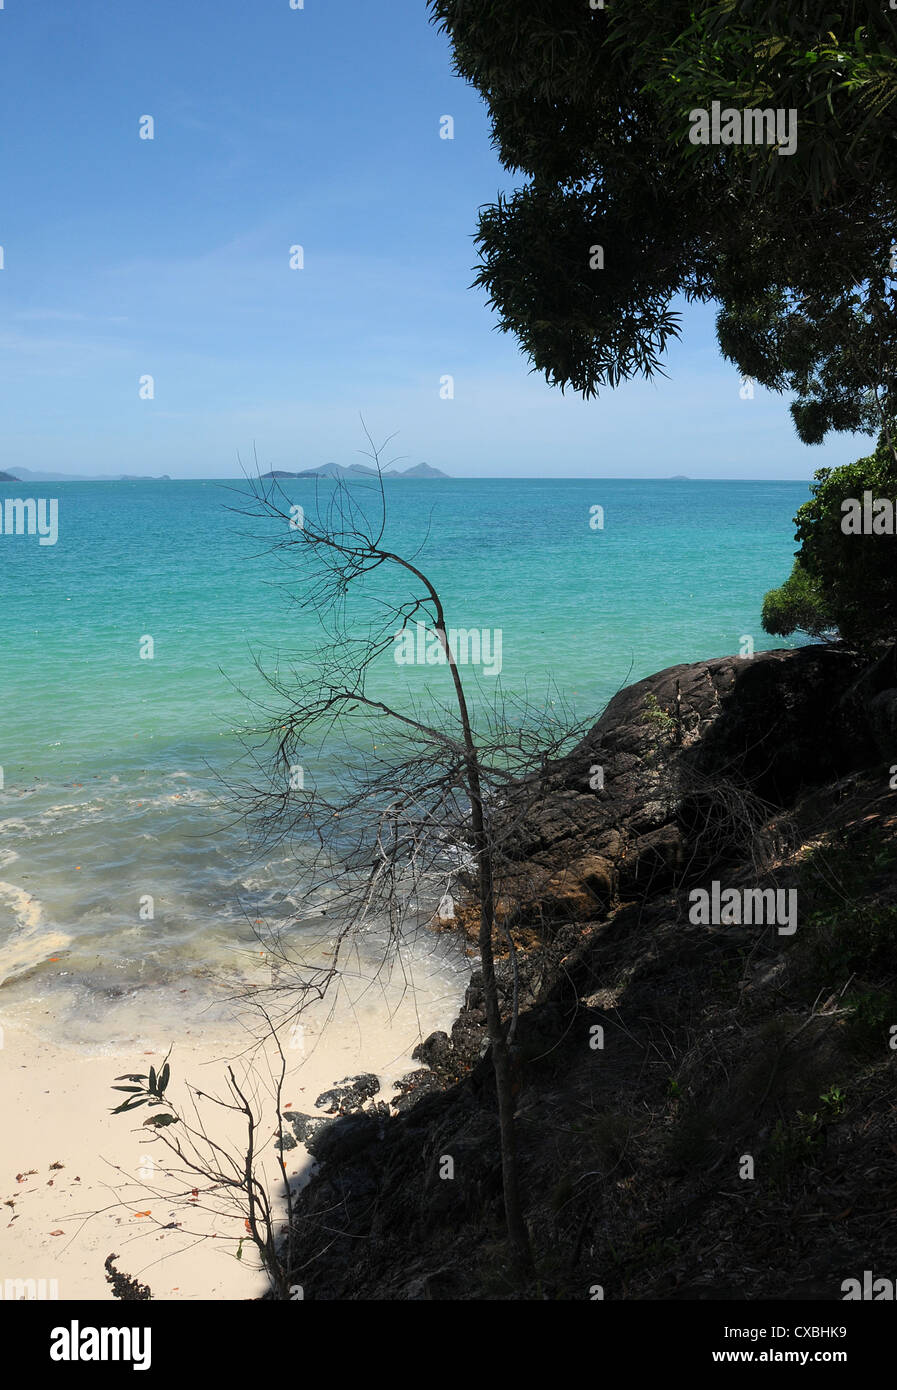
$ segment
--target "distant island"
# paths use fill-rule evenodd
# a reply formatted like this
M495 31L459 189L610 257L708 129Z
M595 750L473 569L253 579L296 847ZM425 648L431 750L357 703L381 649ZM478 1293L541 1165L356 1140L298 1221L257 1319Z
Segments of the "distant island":
M673 481L690 481L688 475L679 474L677 475L671 475L668 480Z
M360 477L378 477L377 470L368 466L355 463L345 466L330 462L317 468L298 471L272 470L262 476L269 479L306 478L316 477L321 478L342 479ZM387 478L420 478L424 479L447 478L451 476L423 462L404 471L390 469L384 470L380 476Z
M0 481L7 481L43 483L74 481L171 481L169 475L86 475L38 470L32 470L19 466L11 473L0 474Z

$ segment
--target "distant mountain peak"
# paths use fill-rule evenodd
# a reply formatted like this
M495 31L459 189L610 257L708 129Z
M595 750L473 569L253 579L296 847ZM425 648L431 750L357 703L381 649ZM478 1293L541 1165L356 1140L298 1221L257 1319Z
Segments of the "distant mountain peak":
M13 472L6 475L5 480L27 483L74 482L97 481L170 481L170 475L130 475L126 474L108 475L86 475L40 470L31 470L24 467L16 467Z
M377 478L377 470L369 466L357 463L342 465L330 462L319 467L297 471L273 470L263 475L264 478L273 479L321 477L336 479L349 479L357 477ZM403 471L392 469L383 470L382 477L397 479L418 478L423 479L446 478L450 476L427 463L423 462Z
M449 475L425 462L422 462L397 475L408 478L412 477L425 478L447 478Z

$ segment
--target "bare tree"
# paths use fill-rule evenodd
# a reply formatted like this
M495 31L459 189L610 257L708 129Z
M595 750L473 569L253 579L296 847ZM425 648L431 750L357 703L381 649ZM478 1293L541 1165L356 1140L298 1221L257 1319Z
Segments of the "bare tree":
M265 714L251 752L264 780L249 793L248 819L259 837L306 847L304 902L328 890L328 920L339 920L338 939L328 966L309 970L288 930L279 929L265 940L276 966L266 1006L285 1024L337 977L344 948L373 923L388 923L389 944L401 951L409 921L421 925L434 918L433 906L462 872L475 886L479 915L478 942L488 1038L496 1086L505 1218L513 1264L524 1279L534 1267L523 1203L515 1131L511 1049L517 1004L515 944L508 926L518 917L525 876L514 862L514 831L540 794L537 773L589 727L574 724L562 700L550 691L539 709L527 697L511 698L496 684L488 698L479 682L473 706L460 669L469 653L457 650L469 631L450 628L442 596L414 555L409 559L389 546L381 447L369 441L370 477L349 488L340 480L318 485L313 517L292 502L275 479L251 478L251 496L233 510L266 523L266 550L290 567L286 588L295 601L316 614L324 637L316 651L271 672L256 661L273 698L255 704ZM397 643L422 642L428 665L441 667L449 685L445 698L428 693L427 709L409 693L395 694ZM324 747L330 784L340 780L335 763L345 762L338 791L303 785L307 751ZM496 952L508 950L514 970L514 1001L509 1020L503 1019L495 966ZM508 814L504 791L514 784L515 814ZM307 846L319 846L313 865L308 862ZM521 778L531 790L521 797Z
M167 1109L149 1123L191 1180L202 1176L217 1202L236 1203L277 1297L289 1297L296 1200L286 1171L282 1091L287 1066L281 1038L311 1006L329 997L332 1016L348 973L347 956L374 936L383 959L406 970L408 948L419 932L454 914L453 892L459 883L474 892L488 1040L496 1088L505 1219L512 1264L521 1283L534 1272L515 1135L513 1053L519 996L514 926L539 911L539 880L520 848L519 832L544 797L542 771L583 736L593 721L575 722L562 699L551 687L539 703L503 692L497 679L490 692L462 678L467 630L451 630L439 589L416 562L386 544L387 506L381 454L366 431L372 468L351 490L340 479L317 488L313 518L290 500L276 479L252 477L234 512L264 524L264 551L286 565L285 592L315 618L322 638L315 648L267 666L256 656L266 695L252 699L254 731L244 739L257 776L248 787L242 777L227 789L261 846L289 845L299 865L290 920L269 924L246 914L270 965L270 984L236 988L236 998L253 1005L263 1026L251 1032L243 1081L229 1066L224 1098L191 1088L192 1113L173 1106L165 1092L168 1074L133 1075L122 1111L143 1103ZM253 1101L254 1069L270 1063L269 1041L275 1049L271 1083L282 1197L272 1196L259 1169L259 1121ZM445 694L396 691L396 644L410 639L447 681ZM243 1125L236 1152L217 1144L204 1124L198 1101L238 1112ZM503 1012L495 958L507 952L511 967L510 1007ZM308 929L325 904L329 951ZM327 775L305 786L308 753Z

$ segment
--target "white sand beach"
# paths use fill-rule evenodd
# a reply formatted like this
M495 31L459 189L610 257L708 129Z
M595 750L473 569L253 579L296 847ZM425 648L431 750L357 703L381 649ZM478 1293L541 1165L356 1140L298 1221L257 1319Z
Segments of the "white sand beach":
M158 1000L164 1044L135 1033L129 1043L119 1027L126 1005L119 1006L114 1046L97 1039L88 1045L82 1028L76 1044L57 1036L52 1019L37 1020L22 1003L0 1008L0 1114L0 1296L35 1296L34 1288L61 1299L112 1299L103 1264L114 1253L116 1268L150 1287L154 1299L252 1299L268 1287L245 1223L245 1210L222 1188L186 1173L144 1120L165 1111L143 1107L119 1116L109 1113L126 1096L111 1089L117 1077L159 1068L171 1044L169 1096L179 1108L188 1099L187 1082L205 1093L228 1098L226 1075L229 1060L259 1117L260 1170L271 1193L277 1193L274 1104L268 1067L278 1061L269 1043L247 1074L246 1033L190 1015L188 999L181 999L181 1023L173 1032L171 998ZM320 1093L346 1077L368 1070L380 1078L379 1100L389 1100L398 1077L420 1065L409 1055L422 1036L452 1023L463 987L459 974L457 987L447 993L444 976L422 984L421 990L376 985L334 1010L331 1002L304 1016L301 1034L284 1042L288 1070L282 1098L284 1111L318 1114L314 1103ZM221 1110L206 1100L198 1103L209 1134L239 1158L245 1151L245 1118L237 1112ZM299 1184L312 1168L303 1145L287 1153L287 1173Z

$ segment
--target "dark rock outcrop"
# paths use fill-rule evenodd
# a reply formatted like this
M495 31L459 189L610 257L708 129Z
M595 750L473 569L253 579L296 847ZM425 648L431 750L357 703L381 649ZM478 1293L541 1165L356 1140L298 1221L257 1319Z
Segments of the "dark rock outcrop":
M443 1088L434 1072L426 1068L422 1068L405 1075L394 1087L400 1093L393 1098L392 1104L397 1113L405 1113L420 1101L424 1096L440 1092Z
M622 690L611 701L591 731L571 753L513 789L497 819L506 860L498 883L500 908L509 921L522 926L587 918L632 895L674 884L746 848L745 841L766 811L790 805L802 788L827 782L874 760L897 727L897 691L872 692L856 685L867 662L847 647L832 645L759 653L751 658L727 657L670 668ZM460 901L456 917L473 935L477 914L473 898Z
M887 778L897 694L892 655L872 671L848 649L831 645L674 667L619 693L576 751L509 796L505 812L513 834L504 889L519 891L516 932L527 911L552 930L533 932L518 954L519 1020L511 1058L524 1195L540 1274L539 1287L521 1296L504 1258L499 1151L492 1066L484 1044L482 977L474 974L452 1033L433 1033L414 1053L426 1066L398 1083L394 1118L362 1111L340 1118L290 1117L295 1130L324 1162L301 1196L296 1261L309 1299L587 1298L597 1271L611 1298L764 1298L812 1285L815 1298L838 1298L843 1272L886 1262L896 1232L881 1219L897 1128L890 1101L897 1058L882 1041L874 1075L844 1048L843 1009L820 1004L847 976L819 968L819 943L811 935L782 938L764 928L704 926L690 921L684 887L714 863L732 884L799 883L816 911L835 884L838 904L847 900L828 861L807 888L803 846L840 843L846 826L868 835L870 915L886 933L897 867L897 825ZM829 1145L820 1116L836 1085L869 1101L841 1133L835 1101ZM787 821L795 833L768 870L759 865L752 836L775 838ZM739 1182L736 1161L744 1153L762 1155L763 1182ZM512 974L508 960L496 963L502 1010L510 1012ZM865 981L872 1004L891 980Z
M366 1103L379 1093L380 1083L376 1075L368 1073L345 1078L334 1088L320 1095L315 1102L316 1108L323 1110L330 1114L346 1115L360 1111Z

